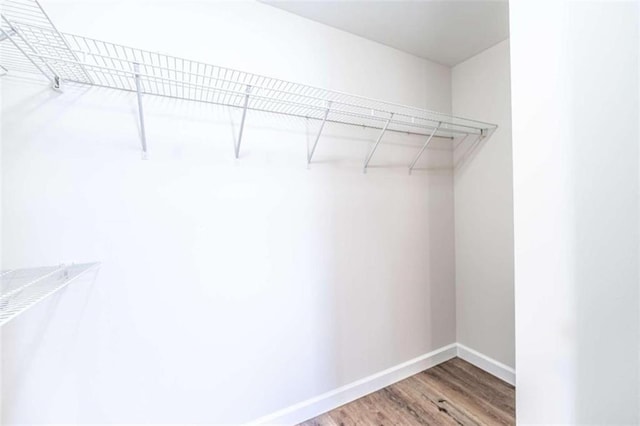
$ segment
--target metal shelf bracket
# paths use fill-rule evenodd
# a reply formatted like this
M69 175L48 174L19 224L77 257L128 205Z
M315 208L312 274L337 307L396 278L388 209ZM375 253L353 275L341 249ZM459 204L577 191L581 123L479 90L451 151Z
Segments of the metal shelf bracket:
M364 163L363 169L363 173L366 173L369 163L372 158L386 131L393 117L393 113L392 113L388 120L385 122L384 126L375 143L368 155Z
M440 127L442 123L443 122L439 122L436 128L434 128L432 132L429 136L426 141L421 148L417 155L414 159L409 167L408 172L410 176L411 174L413 169L433 138L435 134Z
M320 124L316 134L306 140L308 169L327 123L382 131L368 153L363 166L365 173L385 133L395 133L428 138L418 157L422 154L434 137L453 141L455 137L469 135L485 141L491 137L497 125L429 110L293 82L127 46L58 31L37 0L0 0L4 3L0 21L0 74L19 72L44 75L53 89L61 90L65 84L98 86L137 94L138 114L143 159L148 155L142 96L157 96L188 101L193 101L243 110L238 134L233 136L235 159L239 158L247 112L252 111L318 121ZM417 163L409 165L410 174Z
M144 115L142 99L142 89L140 81L139 67L139 63L134 63L136 94L137 92L137 98L139 117L140 129L140 133L142 148L142 159L145 160L148 158L147 146L144 119Z
M307 168L310 164L318 143L324 127L331 109L331 102L328 102L327 108L324 114L321 124L314 142L310 150L309 145L307 142Z
M242 115L239 132L237 143L234 143L235 153L235 158L237 159L239 158L239 154L243 133L245 121L249 100L251 90L252 86L248 85L245 90L245 94L244 98Z

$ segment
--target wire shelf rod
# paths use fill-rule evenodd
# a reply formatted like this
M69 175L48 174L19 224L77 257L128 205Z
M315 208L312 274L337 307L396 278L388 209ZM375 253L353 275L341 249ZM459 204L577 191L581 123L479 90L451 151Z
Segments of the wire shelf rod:
M249 83L252 87L272 93L280 93L286 96L294 96L306 98L326 103L326 99L316 96L304 94L295 94L282 90L261 86L254 83ZM115 67L114 61L126 62L134 65L136 60L128 59L115 58L111 56L94 53L91 53L90 56L97 57L107 60L108 58L112 63L113 67L109 67L104 63L105 69L116 71L124 71ZM217 77L211 77L189 71L180 73L197 79L202 78L209 78L221 82L232 84L239 84L235 81ZM370 110L372 108L365 106L337 100L331 103L336 104L343 105L357 108ZM388 110L376 109L374 111L384 114L389 114L394 113L395 116L403 116L409 118L417 118L405 113L399 113ZM171 71L171 68L159 65L151 64L144 64L146 70L147 66L160 71ZM463 127L473 129L479 129L477 127L456 123L448 123L457 127ZM433 118L416 117L419 119L436 123L442 122L437 119ZM71 50L77 54L82 54L86 52L80 50ZM84 63L77 63L80 65L89 66L93 66L92 64ZM181 83L185 80L179 80ZM241 84L247 84L246 81ZM146 76L151 77L148 73Z
M496 126L494 124L445 113L435 111L396 103L388 101L377 100L358 95L334 90L330 90L309 85L305 85L289 82L242 71L236 69L217 67L231 72L265 78L278 81L305 88L318 90L320 92L343 96L352 99L358 99L362 101L366 104L373 102L380 104L404 109L414 111L419 114L428 114L441 116L445 118L462 120L479 124L482 128ZM93 39L89 37L81 36L68 33L64 33L64 36L79 39L86 39L101 42L100 40ZM211 65L176 56L163 55L182 61L189 61L195 63L200 63L204 65ZM133 47L127 47L132 50L141 50ZM391 111L398 115L399 111ZM445 124L447 120L439 120ZM154 52L147 52L155 54L162 55ZM255 87L257 85L251 85Z
M265 96L252 94L251 98L265 100L263 101L279 104L296 105L304 108L323 111L327 108L324 107L271 98ZM224 93L225 97L225 102L217 102L222 105L237 106L229 100L230 95L244 97L244 93L239 91L206 86L202 88L206 90ZM384 122L387 118L376 115L367 115L343 110L331 109L330 113L335 113L355 117L374 120ZM119 75L125 74L134 78L137 72L123 69L114 69L104 66L89 64L83 64L88 70L92 68L111 71ZM435 126L430 125L420 125L392 119L391 124L401 125L432 130ZM463 134L480 134L483 129L473 128L476 132L471 132L450 128L442 128L442 130L450 133ZM139 73L139 76L149 80L161 80L170 83L176 81L174 80L152 75ZM79 62L70 60L60 59L46 55L34 54L33 56L40 58L70 63L75 64ZM115 84L104 84L101 86L111 88L124 89ZM191 97L172 95L168 97L175 97L187 100L193 100ZM186 82L181 82L182 86L196 86L194 83ZM469 127L467 126L449 123L450 125L458 127ZM156 93L143 91L144 94L156 95Z
M153 96L170 99L175 99L185 101L203 103L208 105L212 105L228 107L232 105L202 100L195 100L190 98L186 98L157 94L153 94ZM407 130L388 128L387 132L407 135L412 136L429 136L429 133L423 133ZM327 119L327 123L362 128L363 124L342 121L334 119ZM277 111L262 109L248 107L248 110L260 113L282 115L287 115ZM315 117L307 115L297 115L293 114L288 116L300 119L308 119L321 120L321 117ZM435 135L434 138L450 140L454 139L454 136ZM93 85L99 88L112 89L114 88L110 86L105 86L98 84ZM119 89L121 90L136 94L135 90L127 89ZM382 129L382 126L377 127L373 126L367 126L372 129Z
M41 301L82 277L90 271L98 269L99 263L63 265L52 267L46 267L19 269L4 271L0 275L0 327Z
M433 138L454 139L457 135L483 137L493 133L497 125L425 109L307 85L169 55L76 35L59 33L37 0L3 0L10 7L4 8L1 25L4 34L15 36L11 43L1 44L0 70L39 72L52 81L54 88L60 80L137 93L143 157L147 152L142 100L143 94L236 108L242 111L239 133L235 145L235 157L239 156L247 111L256 111L321 121L312 145L307 141L307 166L311 162L326 123L354 126L380 130L380 134L364 162L364 173L386 131L427 137L409 168L409 174Z
M27 287L43 280L51 276L60 271L64 270L64 265L60 265L57 269L53 269L52 271L41 276L34 280L24 284L9 291L0 294L0 301L8 298L17 293L21 291Z
M32 51L34 56L37 56L37 51L31 44L20 32L16 31L12 24L8 21L4 15L0 14L0 17L5 21L8 26L16 32L16 36L20 38L23 43ZM58 71L52 66L45 61L43 61L44 65L49 69L54 76L54 85L55 83L55 77L60 75ZM20 49L22 53L26 54L25 50ZM14 45L18 48L19 47L14 41ZM12 41L14 40L10 37L9 37ZM8 37L8 33L7 34Z
M33 65L53 84L54 80L25 52L13 38L10 34L0 27L0 30L5 37L7 39L27 58L28 58ZM4 19L4 16L1 17Z

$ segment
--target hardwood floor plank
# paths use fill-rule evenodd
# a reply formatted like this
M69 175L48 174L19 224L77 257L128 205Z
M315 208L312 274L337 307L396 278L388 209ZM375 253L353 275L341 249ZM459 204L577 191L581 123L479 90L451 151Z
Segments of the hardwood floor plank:
M458 423L439 407L437 402L437 398L433 398L426 394L415 378L410 378L393 385L389 387L396 390L404 397L414 414L425 420L427 424L457 425Z
M339 426L340 424L334 421L328 413L326 413L300 424L300 426Z
M470 375L476 382L483 383L492 388L497 393L505 397L504 402L511 402L511 408L515 410L514 386L509 384L498 378L490 374L459 358L454 358L448 366L449 367L460 369Z
M388 393L384 392L385 388L373 394L369 395L371 403L375 405L378 409L388 417L391 425L403 425L420 426L420 423L413 418L410 413L405 411L389 397Z
M420 374L420 380L431 385L436 386L438 391L443 395L443 399L447 401L458 409L470 416L477 419L480 424L509 424L514 422L509 419L509 413L505 413L500 404L491 391L480 383L472 381L461 379L454 375L450 369L440 368L439 366Z
M384 410L382 410L380 404L376 403L375 398L371 397L364 397L355 401L351 404L354 410L360 411L362 421L366 424L390 425L395 423L393 421Z
M432 399L436 400L439 408L447 413L459 423L472 425L483 424L485 420L483 415L478 413L474 406L474 401L469 401L460 398L455 389L452 390L446 383L441 383L439 378L420 375L415 379L421 383L422 390Z
M361 421L357 420L358 416L356 411L356 416L352 416L352 412L354 412L348 403L347 405L338 408L329 412L329 415L333 421L334 421L339 425L355 425L357 426L366 424Z
M466 362L462 361L465 365L459 363L443 366L443 371L465 384L469 390L471 394L476 395L489 402L493 408L508 414L514 412L515 408L515 391L512 386L496 378L485 372L474 367Z
M378 425L382 426L467 425L491 425L498 424L515 425L515 391L514 387L460 359L456 358L420 373L301 424L305 426L343 426Z
M430 407L437 413L434 420L431 424L448 425L457 425L461 424L468 425L473 425L478 423L475 419L462 412L442 398L442 394L436 387L423 383L416 377L411 377L411 383L407 384L411 387L413 392L417 395L415 403L421 406Z
M372 395L357 400L345 406L350 420L344 421L342 425L392 425L396 424L401 425L405 425L410 424L411 419L392 407L386 399L376 392ZM342 421L345 419L339 419Z

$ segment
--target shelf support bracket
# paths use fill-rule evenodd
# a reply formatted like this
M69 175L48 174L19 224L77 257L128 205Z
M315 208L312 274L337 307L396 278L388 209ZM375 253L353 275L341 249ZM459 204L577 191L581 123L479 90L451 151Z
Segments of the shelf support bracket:
M366 173L369 163L372 158L386 131L390 122L393 117L393 114L391 114L390 118L386 121L383 128L374 145L368 155L365 161L363 168L363 173Z
M311 149L309 149L309 145L307 143L307 166L309 167L310 164L318 143L329 114L331 106L331 102L329 102L327 108L325 112L319 129L313 145Z
M234 144L235 152L235 158L238 160L239 156L240 147L242 139L246 114L248 106L249 98L251 90L251 86L248 85L246 88L246 93L244 97L243 109L240 126L238 138L237 143Z
M480 132L477 137L473 142L470 147L469 150L470 151L476 148L477 145L484 139L488 136L488 130L486 129L480 129Z
M147 146L144 119L143 105L142 100L142 92L140 80L139 67L139 63L134 63L135 79L139 115L141 143L142 145L142 158L147 160Z
M439 122L438 124L433 130L425 142L409 167L408 171L410 175L416 164L426 149L433 138L435 134L439 129L442 123L443 122Z
M490 137L493 133L495 130L495 128L490 130L488 129L480 129L480 133L477 138L474 142L472 146L474 149L476 145L477 145L483 140Z

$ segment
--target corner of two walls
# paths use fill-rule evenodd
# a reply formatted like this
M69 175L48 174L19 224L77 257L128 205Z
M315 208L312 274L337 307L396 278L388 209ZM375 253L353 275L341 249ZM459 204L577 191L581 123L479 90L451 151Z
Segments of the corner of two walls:
M216 9L215 23L190 24L206 15L208 5L161 5L150 10L141 2L130 3L116 35L110 19L79 1L70 15L63 4L51 4L51 16L64 31L83 33L89 26L93 36L180 51L174 36L155 40L168 16L185 23L183 37L213 40L214 46L191 45L187 56L218 59L227 64L411 104L499 123L500 128L467 166L456 171L412 176L386 169L363 176L357 167L370 137L332 129L324 141L312 174L294 162L304 162L304 128L277 134L251 122L241 163L230 159L229 126L217 111L147 99L148 131L153 143L153 162L137 161L135 123L131 118L131 97L106 95L99 89L68 93L52 102L40 87L13 80L3 87L3 110L13 112L3 129L3 181L21 181L22 187L3 187L4 260L19 265L48 264L59 258L101 260L103 265L82 313L70 308L68 315L47 322L48 332L83 314L82 327L72 337L75 350L67 357L53 357L47 352L57 341L28 352L35 369L4 362L5 383L18 372L29 375L19 394L3 394L3 403L11 396L11 413L3 413L8 423L54 421L66 423L177 421L231 423L251 418L339 388L368 375L446 347L457 341L504 364L513 365L513 286L508 44L503 43L451 69L255 3L224 4ZM375 160L403 164L415 154L415 147L397 144L393 152L382 149ZM50 314L44 304L7 330L16 333ZM22 212L53 211L42 222ZM249 21L256 32L245 35L236 23ZM257 402L240 414L235 407L248 398ZM144 35L136 28L142 15L151 23ZM296 35L292 53L277 46ZM195 397L178 401L180 389ZM14 354L21 349L4 334ZM324 276L309 276L311 270L325 270ZM134 377L136 386L121 387ZM330 68L333 63L359 65ZM453 308L457 284L457 318ZM350 160L334 164L339 155ZM132 396L144 392L142 403ZM58 389L52 402L50 389Z
M54 97L41 85L14 78L3 80L2 180L21 184L3 186L3 260L6 267L45 265L69 261L101 261L101 269L93 285L69 287L62 298L44 301L4 328L2 372L5 386L19 391L1 394L5 409L1 423L240 423L339 390L392 368L389 378L399 378L394 368L418 360L455 342L453 179L451 170L425 171L434 163L450 165L450 151L435 149L421 160L421 172L408 176L406 169L423 139L399 135L376 152L371 173L362 174L361 164L378 132L327 126L310 170L305 168L305 142L318 128L301 122L274 122L257 114L249 114L240 160L232 158L232 125L237 115L219 108L145 97L145 115L150 161L140 161L134 96L98 88L70 89ZM164 2L151 8L143 1L122 2L108 9L80 2L46 3L47 12L60 30L360 94L447 112L451 106L450 69L256 2L198 3ZM180 38L164 31L166 21L175 22Z
M2 173L0 173L0 271L4 270L3 269L2 258L3 258L2 247L2 205L2 188L3 182L2 177ZM0 326L0 394L4 393L3 392L3 385L2 366L3 360L2 353L2 329ZM0 166L2 163L2 132L0 132ZM0 398L0 421L2 418L2 411L3 409L2 398ZM2 123L2 108L0 108L0 123ZM0 99L2 99L2 86L0 83Z
M486 367L496 366L514 373L515 361L514 277L513 256L513 204L509 40L505 40L452 68L452 114L497 124L498 128L491 137L476 145L473 138L456 141L454 153L455 170L454 177L456 319L456 329L460 355L478 352L475 356Z

